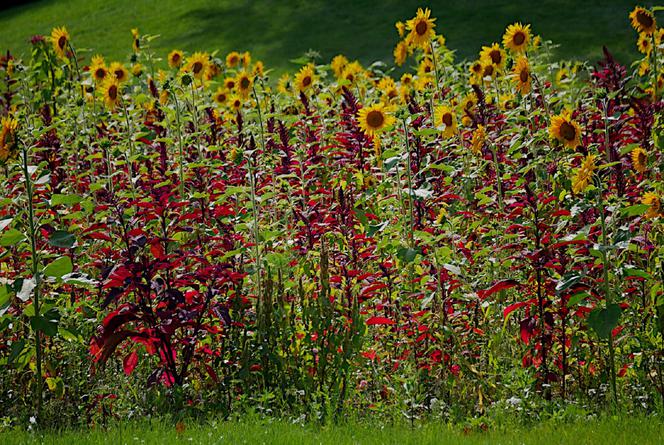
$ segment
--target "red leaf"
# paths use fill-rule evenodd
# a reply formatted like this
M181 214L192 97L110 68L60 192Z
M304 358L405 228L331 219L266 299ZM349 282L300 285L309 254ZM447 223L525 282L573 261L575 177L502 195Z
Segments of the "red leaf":
M366 321L366 325L394 325L395 321L385 317L371 317Z
M498 282L493 285L488 289L479 291L478 294L481 299L487 298L489 296L502 290L508 289L519 285L518 281L512 280L503 280Z
M131 374L137 365L138 361L138 357L136 351L133 351L123 359L123 367L124 371L127 376L131 375Z

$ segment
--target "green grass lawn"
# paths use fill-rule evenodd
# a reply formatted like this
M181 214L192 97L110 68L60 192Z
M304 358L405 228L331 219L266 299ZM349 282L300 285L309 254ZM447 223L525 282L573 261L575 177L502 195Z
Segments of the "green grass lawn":
M518 20L532 24L535 32L561 45L559 51L560 57L595 60L601 53L601 47L604 43L625 63L634 60L636 34L630 27L627 15L636 3L648 5L651 1L638 2L623 0L490 0L440 1L388 0L376 1L354 0L98 0L42 0L0 10L0 50L10 49L19 54L27 53L29 36L39 33L48 34L53 26L67 25L77 48L91 48L111 58L125 58L131 51L131 28L138 27L142 33L162 35L155 45L162 54L173 48L227 52L231 50L250 50L270 67L280 70L289 68L289 61L310 49L318 50L326 61L340 52L364 62L379 60L390 61L393 47L398 40L393 22L412 17L418 6L429 6L437 19L437 30L446 36L449 48L456 49L462 58L475 57L482 44L499 41L506 25Z
M179 434L174 426L161 423L128 423L121 427L72 432L39 434L22 432L0 433L0 442L5 445L22 444L76 445L95 444L138 444L142 445L180 443L203 444L319 444L323 445L368 444L422 445L427 444L493 444L545 444L549 445L564 444L576 445L593 444L603 445L618 444L636 444L640 445L659 444L664 436L664 423L652 418L606 418L602 420L591 420L568 423L544 422L530 429L504 427L500 430L481 431L477 429L464 433L462 429L434 423L412 429L405 425L382 427L357 424L321 427L296 425L280 421L268 422L216 422L206 425L189 425Z

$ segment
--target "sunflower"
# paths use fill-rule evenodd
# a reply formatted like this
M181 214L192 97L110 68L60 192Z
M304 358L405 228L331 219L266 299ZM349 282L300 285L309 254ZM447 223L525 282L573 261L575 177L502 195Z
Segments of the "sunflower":
M120 92L120 82L117 78L110 77L103 83L101 91L106 105L110 110L114 110L119 102L121 93Z
M279 93L286 94L291 94L293 86L293 83L291 77L287 72L280 77L278 81L277 90Z
M435 108L435 115L434 120L436 127L442 127L441 129L443 138L449 138L455 135L458 131L457 124L457 119L455 114L453 110L449 107L443 105Z
M330 65L334 73L336 78L340 78L346 66L348 65L349 61L344 55L336 55L332 60Z
M473 132L472 136L471 145L471 150L476 154L481 154L486 140L486 131L484 126L480 124Z
M356 61L348 64L344 69L341 76L341 79L349 81L352 84L356 83L364 74L364 70L360 63Z
M242 108L243 102L242 98L237 95L233 95L228 98L228 104L231 109L237 112L238 111Z
M629 15L633 27L636 31L640 33L644 33L650 35L656 30L656 21L654 15L648 10L642 7L637 6Z
M225 88L221 87L219 87L216 91L213 96L214 101L219 104L222 105L226 104L228 100L229 96L228 92Z
M57 56L63 59L67 57L66 51L69 41L70 36L66 28L62 27L58 28L53 28L51 35L51 41L53 45L54 50Z
M650 72L650 65L648 61L644 59L639 63L639 67L638 72L639 76L644 76Z
M237 87L237 92L244 98L248 97L253 85L253 77L249 72L243 71L236 76L235 83Z
M389 114L386 106L382 103L378 103L373 105L364 107L359 110L357 117L360 129L370 138L372 138L381 132L386 128L393 124L395 118Z
M234 90L236 85L236 78L232 77L226 77L228 78L224 79L224 87L229 90Z
M4 116L0 122L0 162L4 163L14 154L17 143L16 136L16 131L18 127L18 121L10 116Z
M208 68L209 63L209 54L201 52L196 52L187 59L187 62L184 68L185 71L192 73L195 78L201 79L206 72Z
M393 51L394 61L397 66L402 66L405 62L407 58L408 54L408 45L406 41L399 41L395 47Z
M232 51L226 55L225 62L227 67L232 68L236 67L241 61L242 56L236 51Z
M637 48L641 53L646 55L650 55L653 47L651 37L644 33L640 33L637 42Z
M526 57L520 57L515 64L513 70L513 81L515 82L517 91L523 95L527 94L531 89L531 80L530 69L528 61Z
M654 218L663 215L661 199L656 193L648 192L643 195L641 200L642 204L650 206L649 207L646 212L645 216L648 218Z
M129 74L127 70L122 63L118 62L112 62L109 67L109 71L116 80L121 83L129 79Z
M397 88L394 80L388 76L384 76L378 83L377 88L382 92L383 98L387 103L391 101L399 96L399 92Z
M434 24L435 18L431 19L430 16L431 12L429 8L422 10L422 8L418 8L416 15L414 18L407 21L406 27L410 32L407 38L410 45L417 47L425 48L430 44L430 40L434 37L435 33L434 29L436 25Z
M642 147L638 147L633 149L631 153L632 165L635 170L640 173L644 173L647 169L647 159L648 161L647 153Z
M108 70L105 64L104 58L100 55L96 55L92 57L90 66L88 71L91 73L92 77L96 83L100 83L105 79L108 74Z
M263 76L264 72L264 65L262 61L257 61L254 65L252 72L253 76Z
M471 79L470 77L471 84L478 84L482 78L483 68L483 66L480 60L476 60L470 65L469 70L471 74Z
M140 51L140 37L139 32L137 28L135 28L131 30L131 31L133 38L133 42L132 47L134 52L137 53Z
M484 46L483 45L482 50L480 53L480 59L484 61L484 64L491 63L498 72L502 71L505 65L506 61L506 53L497 43L493 43L490 47Z
M424 76L429 75L434 72L434 64L431 58L427 57L424 57L421 61L418 67L418 75L420 76Z
M592 180L593 173L596 168L595 162L596 156L594 155L589 155L585 157L580 166L577 170L572 181L572 188L575 193L580 193L584 191L588 186Z
M549 128L549 133L551 137L557 140L567 147L574 148L580 145L581 132L581 128L578 123L571 118L571 113L569 110L565 110L560 114L553 117Z
M184 58L184 55L182 51L177 49L174 49L169 53L168 58L168 65L172 68L176 68L180 67Z
M243 53L241 57L241 62L244 67L248 67L251 63L251 59L252 60L250 52L247 51Z
M397 30L399 37L402 38L404 37L406 29L406 24L400 21L399 21L395 23L395 27Z
M307 65L302 67L296 75L294 80L296 88L299 92L303 92L307 90L315 83L316 77L314 72L314 68L312 64Z
M137 63L132 66L132 74L136 77L140 77L143 73L144 68L141 63Z
M570 73L567 67L562 66L561 68L557 70L555 78L556 84L561 87L564 83L568 83L568 81L570 77Z
M498 71L494 65L490 63L486 63L482 65L482 70L481 79L485 81L489 82L496 77Z
M523 26L522 24L518 22L508 26L503 37L503 46L514 53L522 53L526 51L531 38L530 25Z
M401 84L405 86L410 86L413 82L413 78L412 74L408 73L404 73L400 79Z

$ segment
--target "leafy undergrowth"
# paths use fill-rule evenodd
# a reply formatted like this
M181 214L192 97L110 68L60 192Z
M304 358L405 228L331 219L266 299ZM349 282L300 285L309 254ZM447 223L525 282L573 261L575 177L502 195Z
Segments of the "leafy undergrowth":
M651 445L660 444L664 433L664 424L658 418L620 417L580 420L569 423L550 421L529 427L504 425L499 428L488 428L481 424L460 428L434 422L412 428L407 425L396 424L379 426L352 422L333 426L300 425L277 420L269 421L241 421L211 422L204 424L167 424L159 422L130 423L85 431L68 431L60 433L14 432L0 433L0 441L6 445L28 445L33 444L66 445L72 444L157 445L174 443L209 444L251 444L290 445L294 444L339 445L353 444L438 445L525 445L529 444L566 445L595 445L630 444Z
M536 418L549 407L577 406L589 413L623 409L632 412L661 412L664 395L664 212L663 29L656 26L657 9L636 8L622 21L633 26L642 57L629 67L619 64L607 48L599 65L554 61L550 43L528 24L512 23L470 62L456 60L443 35L444 27L426 8L393 29L395 66L379 63L365 66L340 54L325 64L310 54L298 60L302 68L275 81L267 67L249 53L154 52L155 37L132 29L132 48L125 62L81 55L65 26L31 39L32 55L23 60L6 53L0 60L0 190L0 426L99 426L116 420L171 415L196 418L237 416L250 411L326 424L352 414L379 420L464 422L506 409Z

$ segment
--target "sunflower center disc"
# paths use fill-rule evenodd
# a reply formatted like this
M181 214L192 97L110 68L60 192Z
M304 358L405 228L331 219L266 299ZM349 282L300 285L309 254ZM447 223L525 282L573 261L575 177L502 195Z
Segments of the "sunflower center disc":
M452 115L449 113L445 113L442 118L442 121L447 127L451 127L453 123Z
M640 11L639 11L636 16L637 20L640 24L646 28L650 28L653 24L653 19L647 14Z
M514 35L513 40L514 44L516 45L520 45L524 43L525 39L525 34L522 32L518 32Z
M373 111L369 112L367 116L367 122L371 128L380 128L382 125L384 121L384 117L381 111Z
M420 21L416 26L416 28L415 29L418 35L424 35L426 32L428 28L427 23L423 21Z
M567 122L563 122L560 127L560 132L563 138L569 141L571 141L575 139L576 135L576 131L574 127L574 126Z

